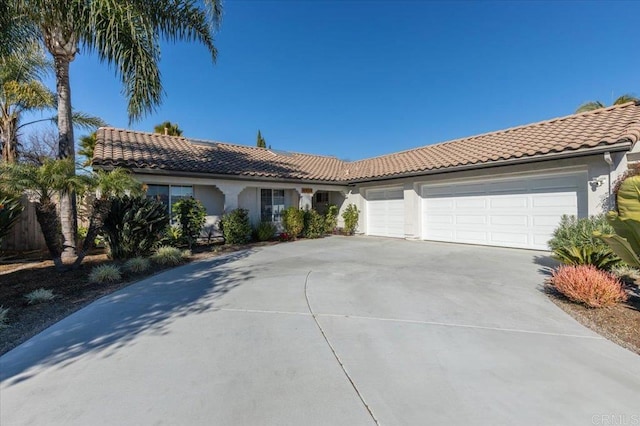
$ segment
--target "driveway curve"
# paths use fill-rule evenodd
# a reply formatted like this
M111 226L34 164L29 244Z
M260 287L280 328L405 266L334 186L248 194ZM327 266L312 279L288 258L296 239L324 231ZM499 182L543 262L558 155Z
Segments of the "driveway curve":
M253 249L191 264L148 278L99 300L58 323L0 358L0 424L95 425L197 424L234 425L278 425L565 424L640 424L640 357L585 329L550 302L540 289L548 259L542 252L361 237L331 237Z

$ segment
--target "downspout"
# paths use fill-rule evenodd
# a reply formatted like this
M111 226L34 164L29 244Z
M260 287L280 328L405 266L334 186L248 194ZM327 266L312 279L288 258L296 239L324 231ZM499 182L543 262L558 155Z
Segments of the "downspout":
M612 193L613 184L612 180L612 176L614 169L614 163L610 152L608 151L604 153L604 160L609 166L608 190L608 206L609 210L612 210L614 206L613 204Z

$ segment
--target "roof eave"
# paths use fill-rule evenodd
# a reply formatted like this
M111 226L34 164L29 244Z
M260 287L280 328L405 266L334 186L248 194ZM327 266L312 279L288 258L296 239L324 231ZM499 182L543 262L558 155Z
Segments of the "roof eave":
M600 146L593 148L585 148L581 149L521 158L516 158L480 163L470 164L444 168L418 171L382 176L348 180L348 184L354 184L378 181L390 180L409 177L413 177L448 173L461 171L482 169L492 167L522 164L576 157L581 157L608 152L616 152L628 150L632 145L632 141L627 140L615 143L617 144Z
M152 168L145 168L111 165L102 165L98 164L91 167L103 170L111 170L117 167L126 168L135 174L146 175L188 177L214 179L235 180L250 180L264 182L291 183L318 184L340 186L346 186L349 182L338 180L326 180L316 179L294 178L284 178L257 176L219 174L200 172L193 172L177 170L172 170Z

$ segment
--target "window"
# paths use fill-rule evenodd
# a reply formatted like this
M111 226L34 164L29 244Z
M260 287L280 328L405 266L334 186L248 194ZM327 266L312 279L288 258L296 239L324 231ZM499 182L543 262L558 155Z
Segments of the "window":
M316 203L328 203L329 201L329 193L327 192L317 192L315 195L315 199Z
M261 221L270 222L281 222L281 214L285 207L285 201L284 190L274 189L261 189Z
M149 185L146 194L147 198L153 198L164 203L167 207L168 213L171 214L171 206L181 199L187 198L193 196L193 188L190 186L180 186L158 185Z

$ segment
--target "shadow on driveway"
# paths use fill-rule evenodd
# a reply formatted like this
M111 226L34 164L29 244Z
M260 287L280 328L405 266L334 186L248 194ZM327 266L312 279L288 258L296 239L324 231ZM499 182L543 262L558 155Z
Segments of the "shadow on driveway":
M98 300L57 323L11 351L0 357L0 381L7 387L24 381L38 374L39 369L49 366L64 368L83 355L101 352L100 356L109 357L118 349L134 343L135 338L142 333L161 335L168 333L166 327L174 318L206 312L212 309L215 300L254 276L255 268L249 271L230 265L250 255L254 250L245 250L239 252L182 266L145 279Z

